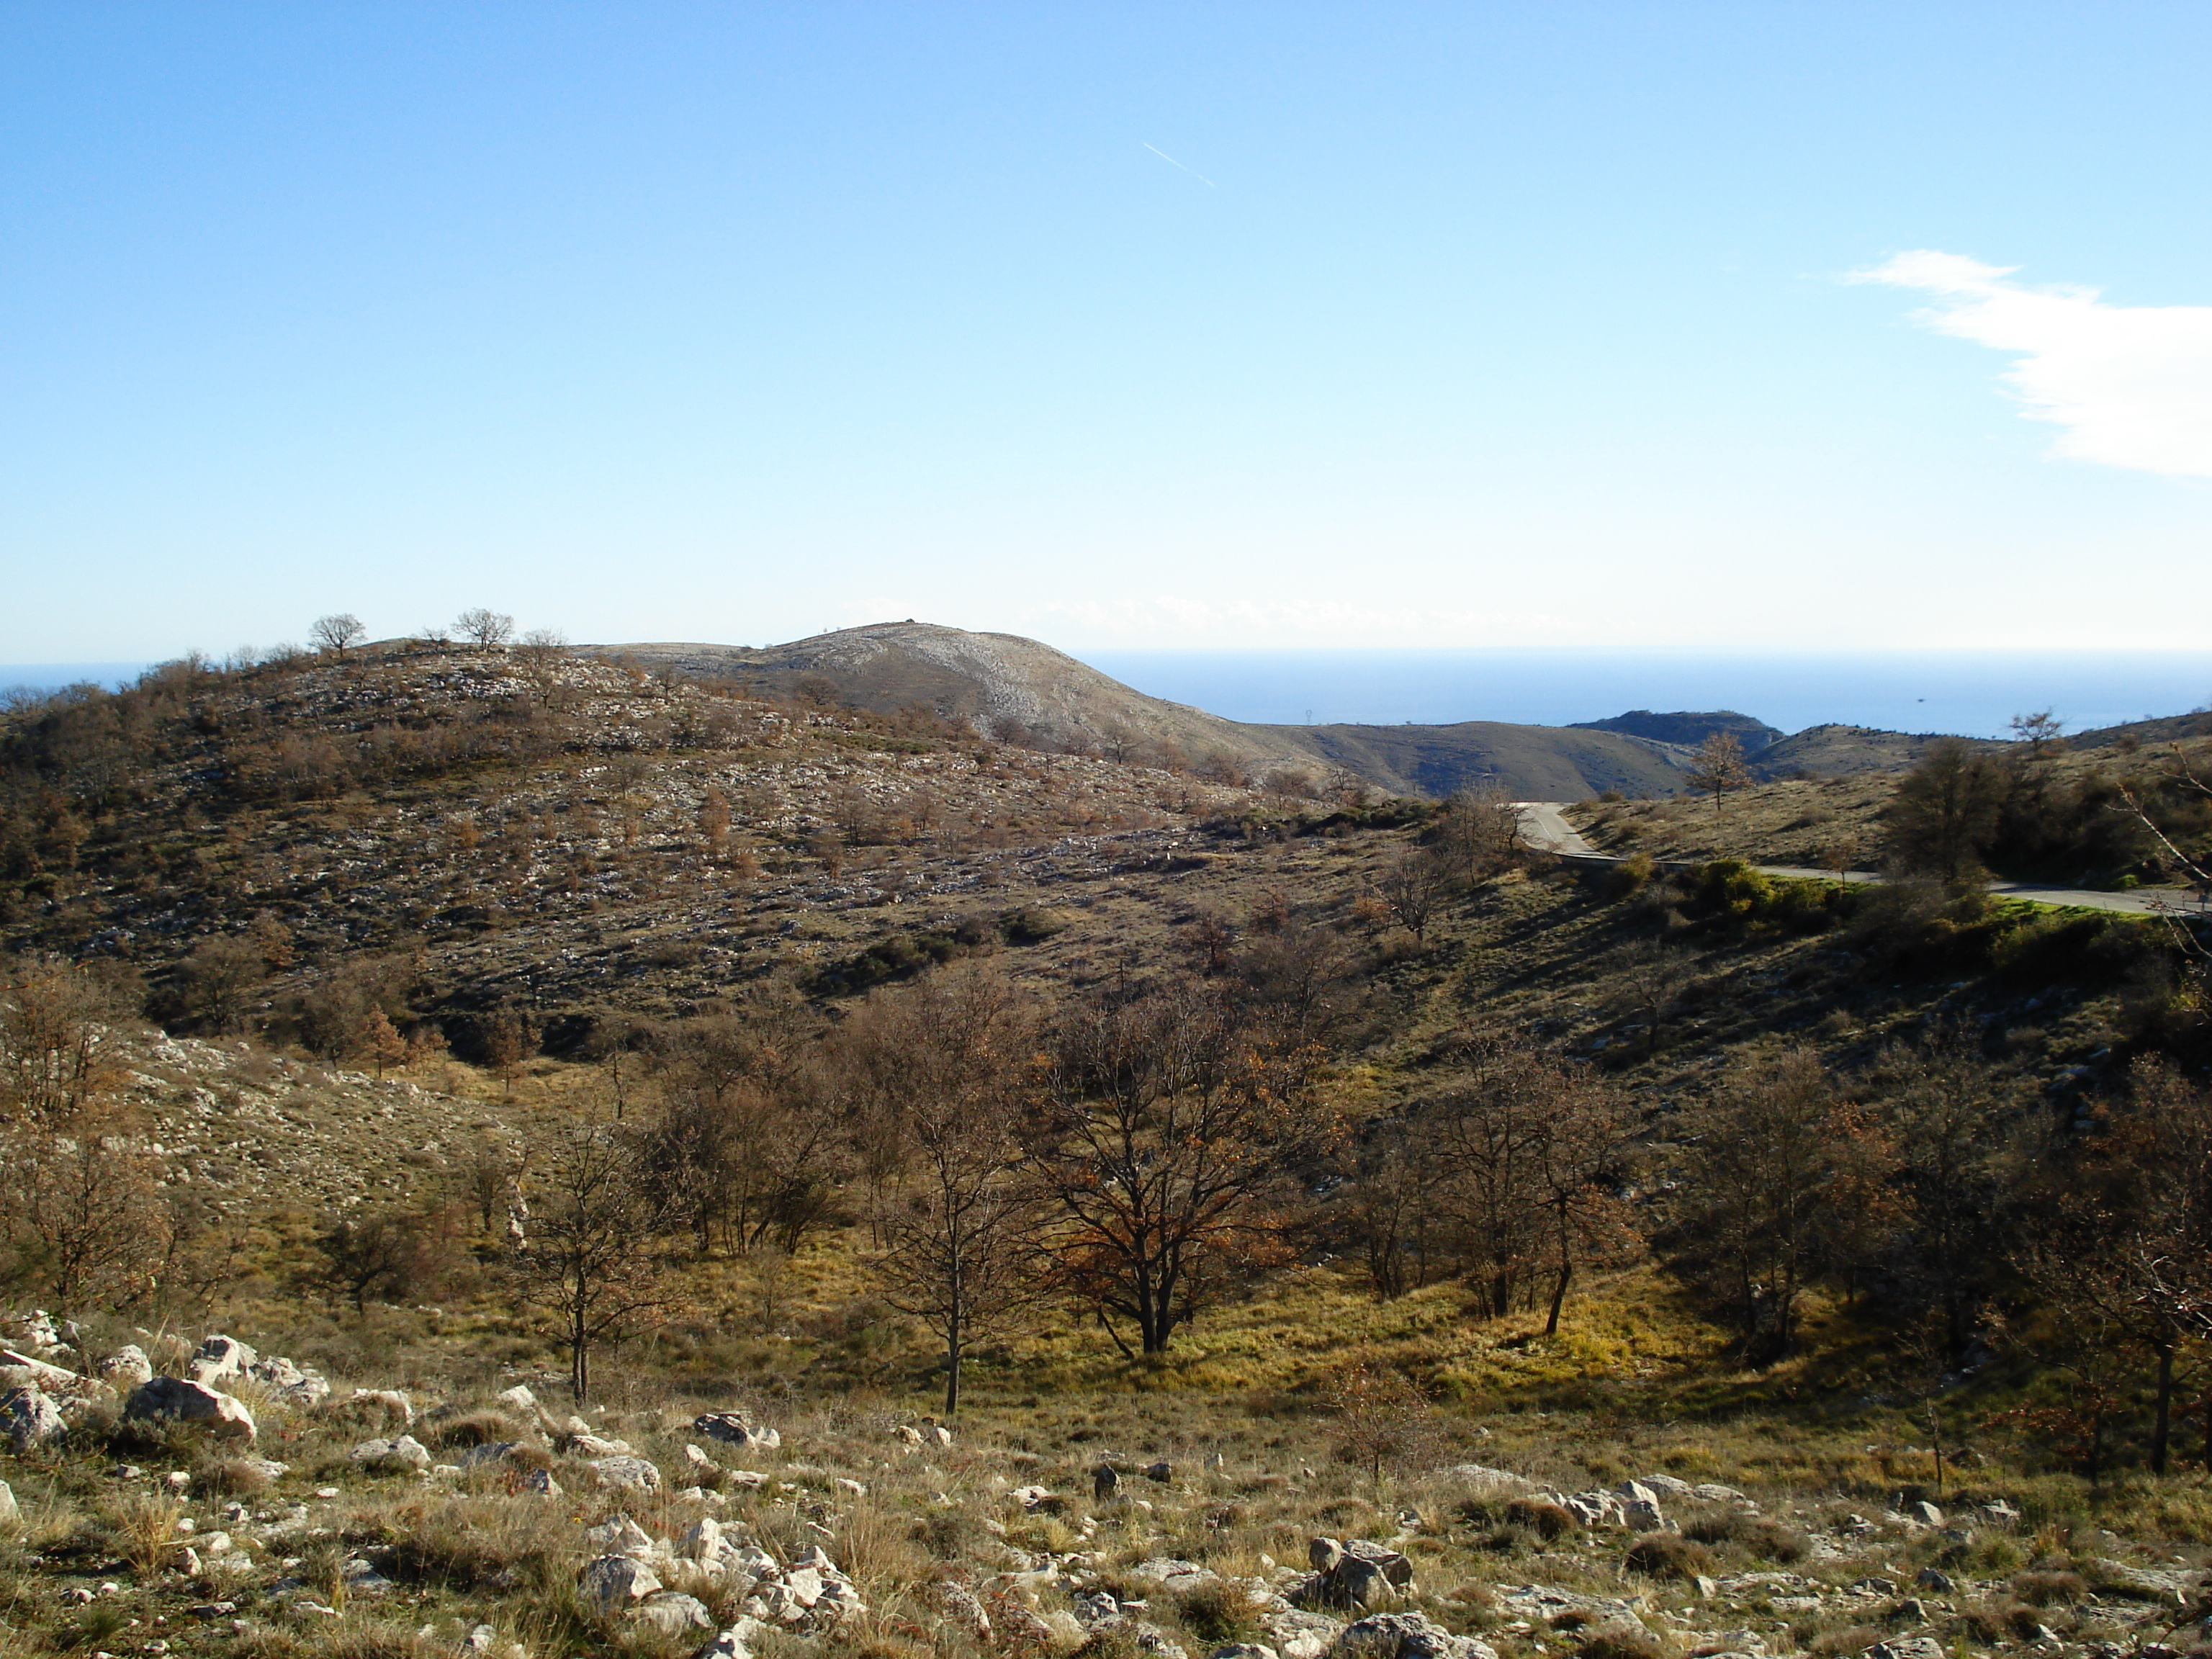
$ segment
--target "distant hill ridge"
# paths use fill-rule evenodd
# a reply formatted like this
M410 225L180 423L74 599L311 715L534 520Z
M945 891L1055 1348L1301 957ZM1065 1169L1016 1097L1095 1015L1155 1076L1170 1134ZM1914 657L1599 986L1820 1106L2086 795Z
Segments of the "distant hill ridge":
M1336 768L1395 793L1440 797L1468 786L1497 785L1520 799L1573 800L1613 790L1632 797L1682 794L1694 747L1715 729L1735 732L1759 778L1904 769L1915 763L1932 738L1832 724L1789 736L1737 711L1653 713L1648 709L1564 727L1482 720L1434 725L1273 726L1241 722L1141 693L1056 648L1020 635L968 630L909 620L854 627L767 647L672 641L583 647L647 669L736 680L787 698L816 696L884 714L916 706L965 720L987 736L1051 749L1094 752L1135 764L1181 764L1221 777Z
M1735 735L1747 753L1753 753L1784 738L1784 732L1753 718L1729 709L1705 713L1680 712L1659 713L1638 708L1609 719L1572 723L1572 729L1611 732L1694 748L1718 732Z
M1636 795L1680 793L1687 751L1630 734L1485 721L1440 726L1285 726L1243 723L1144 694L1042 642L1016 635L966 630L909 620L866 625L764 647L665 641L591 647L599 655L694 675L738 679L787 697L821 695L879 714L921 704L942 715L962 717L988 737L1101 753L1139 763L1168 761L1261 776L1272 771L1339 768L1393 792L1440 796L1467 786L1492 781L1526 799L1580 799L1609 788Z

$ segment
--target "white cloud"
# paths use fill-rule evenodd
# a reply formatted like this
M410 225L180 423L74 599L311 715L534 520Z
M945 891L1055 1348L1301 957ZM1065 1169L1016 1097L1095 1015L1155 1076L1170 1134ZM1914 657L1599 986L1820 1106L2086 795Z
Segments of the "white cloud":
M1940 331L2020 356L2004 376L2032 417L2064 428L2053 451L2073 459L2174 476L2212 477L2212 306L2127 307L2106 303L2098 289L2075 286L2033 288L2008 280L2017 267L1996 267L1936 250L1903 252L1847 280L1916 289L1940 296L1941 303L1921 318Z

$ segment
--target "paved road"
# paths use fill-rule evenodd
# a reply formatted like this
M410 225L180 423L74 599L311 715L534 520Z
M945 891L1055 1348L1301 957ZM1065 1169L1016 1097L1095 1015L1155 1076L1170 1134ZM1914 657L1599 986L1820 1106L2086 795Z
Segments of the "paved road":
M1988 890L1996 896L2049 905L2077 907L2138 915L2169 912L2193 915L2207 914L2201 896L2187 888L2141 889L2123 893L2061 888L2020 883L1994 882ZM1565 820L1562 810L1570 803L1516 802L1522 837L1534 848L1571 859L1607 862L1620 862L1620 856L1601 853ZM1766 873L1787 878L1836 880L1836 872L1795 866L1759 866ZM1877 882L1882 878L1877 872L1853 871L1842 878L1851 883Z

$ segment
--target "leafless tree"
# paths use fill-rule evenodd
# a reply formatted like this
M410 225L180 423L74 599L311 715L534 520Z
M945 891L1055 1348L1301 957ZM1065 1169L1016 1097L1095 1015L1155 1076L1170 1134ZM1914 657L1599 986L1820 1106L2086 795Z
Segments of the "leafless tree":
M1462 879L1472 884L1509 866L1519 848L1519 814L1503 783L1487 781L1465 787L1450 796L1437 823L1438 847L1456 867Z
M0 1113L11 1119L50 1125L71 1120L91 1105L119 1073L113 1054L116 1025L130 1013L114 990L98 978L91 969L52 957L30 957L9 961L0 980Z
M8 1254L6 1280L18 1294L40 1297L72 1313L135 1304L153 1291L168 1247L167 1212L161 1201L156 1162L141 1148L118 1115L94 1109L81 1112L61 1127L64 1131L20 1131L0 1147L11 1175L0 1210Z
M434 1294L438 1283L459 1255L457 1218L450 1209L434 1206L425 1210L380 1210L333 1218L313 1239L319 1261L310 1279L352 1305L357 1316L363 1315L370 1295L390 1298Z
M1395 920L1415 935L1416 941L1424 941L1427 927L1451 890L1453 872L1435 853L1420 848L1401 849L1389 862L1375 883L1376 895Z
M473 608L462 612L453 623L453 631L459 637L480 649L489 650L504 647L512 637L514 630L514 620L512 616L483 608Z
M879 1250L873 1265L887 1301L928 1326L945 1345L947 1415L958 1410L963 1360L969 1348L1033 1298L1034 1285L1027 1267L1041 1205L1033 1185L1024 1182L1023 1093L1034 1053L1035 1017L1030 1006L992 968L971 963L944 969L906 991L873 999L841 1045L879 1121L905 1151L905 1167L878 1206Z
M514 656L523 677L529 682L541 707L551 708L558 705L566 687L561 672L573 653L566 635L555 629L535 629L523 635L514 647Z
M1693 757L1685 775L1693 788L1712 795L1717 814L1722 811L1725 793L1749 784L1752 775L1744 761L1741 743L1732 732L1717 732L1708 736Z
M509 1270L522 1297L556 1317L569 1356L571 1390L579 1402L588 1396L592 1346L619 1338L678 1304L678 1291L662 1272L654 1250L665 1212L631 1138L595 1110L546 1134L531 1149L527 1184L531 1218L527 1242L512 1258Z
M1391 1300L1425 1284L1451 1258L1455 1242L1442 1200L1449 1173L1431 1143L1429 1123L1410 1112L1402 1112L1368 1122L1358 1133L1345 1205L1350 1227L1365 1256L1370 1286L1378 1299Z
M1853 1221L1853 1204L1873 1188L1856 1168L1867 1144L1814 1054L1794 1048L1752 1056L1709 1099L1685 1114L1681 1224L1688 1256L1705 1267L1737 1324L1747 1356L1763 1363L1787 1354L1795 1344L1802 1297L1827 1264L1837 1228Z
M1255 1040L1229 1002L1204 983L1179 981L1143 993L1072 1008L1060 1025L1030 1145L1044 1199L1060 1219L1053 1278L1059 1287L1092 1313L1127 1357L1137 1357L1113 1322L1117 1316L1134 1325L1142 1353L1164 1353L1173 1334L1228 1282L1278 1259L1297 1194L1291 1174L1301 1160L1334 1139L1334 1123L1309 1099L1316 1050L1285 1050Z
M2038 712L2014 716L2008 725L2016 739L2025 744L2030 760L2039 762L2062 752L2066 747L2063 737L2064 722L2055 716L2054 710L2047 708Z
M1638 1017L1644 1028L1645 1054L1655 1054L1662 1040L1666 1019L1674 1011L1689 975L1690 962L1686 953L1650 939L1634 941L1613 953L1610 964L1617 972L1619 988L1614 998L1617 1006Z
M319 647L343 658L347 647L365 636L365 628L357 617L349 613L337 613L319 617L311 626L308 635Z
M1339 1371L1328 1386L1328 1401L1336 1414L1333 1432L1339 1456L1365 1469L1378 1496L1387 1468L1429 1464L1442 1437L1432 1404L1403 1372L1364 1352Z
M2124 1350L2151 1358L2155 1370L2151 1455L2154 1473L2164 1474L2168 1460L2178 1363L2185 1349L2209 1334L2205 1313L2212 1300L2212 1097L2160 1060L2148 1060L2132 1068L2128 1108L2112 1115L2102 1134L2051 1163L2048 1190L2013 1238L2012 1262L2051 1308L2060 1329L2046 1358L2095 1372ZM2110 1353L2076 1352L2093 1334Z

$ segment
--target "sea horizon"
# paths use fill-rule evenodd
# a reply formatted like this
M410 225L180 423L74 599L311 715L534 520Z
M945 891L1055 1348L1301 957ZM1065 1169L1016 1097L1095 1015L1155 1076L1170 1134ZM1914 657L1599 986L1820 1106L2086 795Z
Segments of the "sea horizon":
M1069 654L1139 691L1230 719L1261 724L1449 724L1475 720L1557 726L1612 718L1637 708L1657 712L1734 710L1788 733L1832 722L1907 732L2002 738L2013 716L2048 708L2072 732L2197 711L2212 704L2212 651L1896 650L1789 653L1614 649L1582 647L1505 647L1109 648L1070 650ZM87 681L109 689L132 682L151 662L0 663L0 688L27 686L50 690Z
M1785 653L1529 647L1409 649L1075 649L1070 654L1139 690L1231 719L1262 724L1443 724L1482 720L1558 726L1607 719L1638 708L1658 712L1735 710L1788 733L1828 723L1901 732L2002 738L2013 716L2049 708L2073 732L2195 711L2212 703L2212 651L1896 650Z

